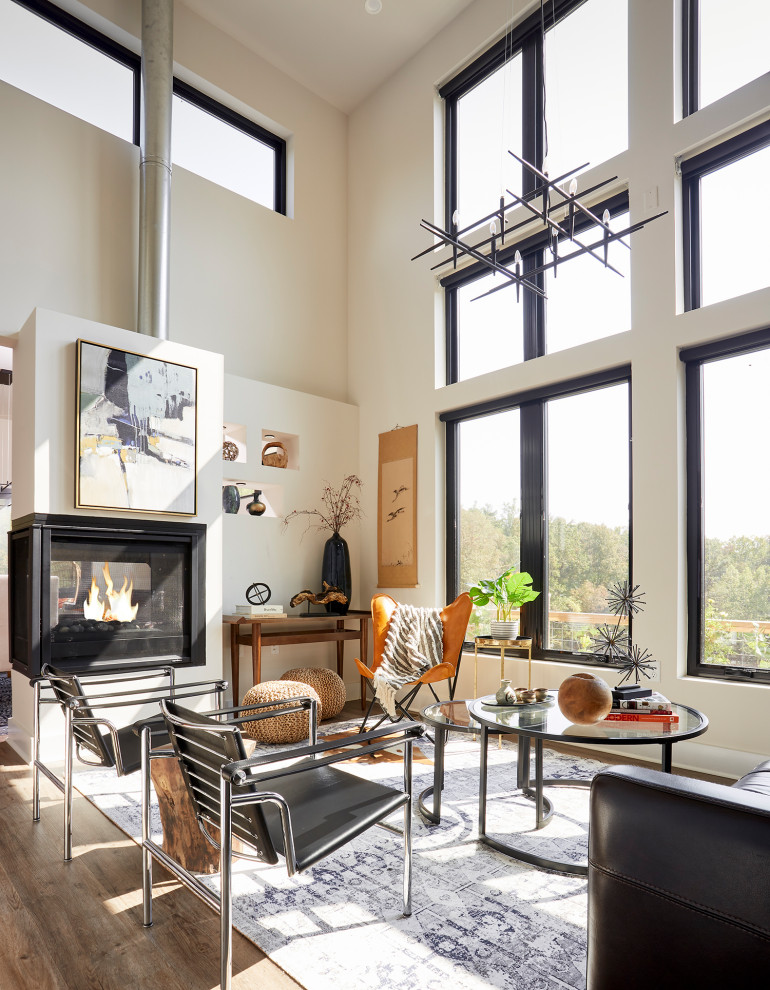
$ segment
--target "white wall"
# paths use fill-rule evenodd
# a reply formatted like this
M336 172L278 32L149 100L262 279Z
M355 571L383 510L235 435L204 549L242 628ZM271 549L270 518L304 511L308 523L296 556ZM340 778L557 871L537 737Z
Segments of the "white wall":
M179 681L201 680L222 677L221 623L222 573L221 466L223 380L222 355L41 309L32 314L18 336L14 358L15 398L13 464L14 490L13 519L33 513L97 516L107 519L121 517L119 512L74 509L76 433L76 340L80 338L198 368L198 420L197 443L198 485L197 516L183 518L207 525L206 612L206 665L183 673ZM9 742L27 758L32 725L32 691L26 677L13 672L13 717L9 725ZM157 514L132 512L132 518L158 519ZM57 719L45 719L43 734Z
M306 529L304 518L297 518L284 528L281 517L295 509L320 508L323 482L337 489L346 475L357 473L358 409L351 405L231 375L225 375L225 421L246 426L246 461L222 463L222 478L247 482L261 490L268 509L263 517L223 514L223 612L232 614L236 604L246 604L245 591L254 582L267 583L271 589L270 604L281 604L290 618L307 607L290 608L290 597L304 589L320 592L323 545L330 532ZM336 667L335 644L304 644L280 647L277 656L266 647L262 655L262 679L279 678L286 669L306 665ZM353 523L341 531L350 546L353 588L350 607L368 608L371 593L360 588L361 550L359 523ZM286 469L261 465L262 431L294 435L289 464ZM359 696L359 680L352 661L355 643L346 644L344 676L348 697ZM250 648L241 646L239 697L252 685ZM226 677L231 677L228 628L224 637L224 662Z
M361 476L369 482L363 540L375 546L377 434L394 426L418 422L420 439L418 490L419 587L398 597L422 605L438 605L444 601L444 537L443 431L436 417L444 410L631 361L633 370L634 472L634 579L647 593L648 608L635 622L635 639L648 648L661 663L660 688L667 696L705 711L711 726L700 741L678 744L673 758L687 766L738 774L770 752L770 735L766 715L770 686L733 684L685 676L686 644L683 379L677 348L768 324L770 289L689 313L681 313L680 204L673 158L739 121L770 113L770 76L765 76L684 121L676 121L674 71L678 50L671 0L629 0L630 66L629 151L593 171L586 181L616 174L629 183L632 220L649 214L641 207L644 190L657 188L660 206L670 213L635 237L632 259L633 330L448 387L435 387L443 381L443 299L426 260L410 263L408 259L429 242L417 226L421 217L442 219L441 117L436 88L503 29L511 3L477 0L351 116L349 133L349 261L350 397L360 405ZM562 665L536 663L535 681L556 687L570 669ZM361 578L366 585L376 581L375 554L365 555ZM481 690L492 690L498 678L497 665L486 662ZM467 660L459 692L472 692L472 660Z

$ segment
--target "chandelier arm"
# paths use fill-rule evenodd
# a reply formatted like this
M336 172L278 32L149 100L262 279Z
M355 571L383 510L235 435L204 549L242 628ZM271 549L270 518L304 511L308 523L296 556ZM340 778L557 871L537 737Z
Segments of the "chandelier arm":
M510 280L512 284L519 284L544 297L544 292L539 287L516 275L504 266L500 265L487 256L478 251L472 245L467 245L426 221L422 220L420 225L436 235L445 239L446 243L454 247L490 268L494 272L500 273Z
M618 240L622 237L640 230L647 224L665 215L669 211L663 211L644 220L638 222L621 231L615 232L590 245L582 245L577 240L573 242L580 245L578 250L560 258L558 264L564 263L568 260L581 254L588 253L604 266L605 262L602 258L593 253L595 249L602 247L607 243ZM535 275L555 267L553 261L538 267L528 274ZM606 264L611 270L622 277L626 277L611 265Z

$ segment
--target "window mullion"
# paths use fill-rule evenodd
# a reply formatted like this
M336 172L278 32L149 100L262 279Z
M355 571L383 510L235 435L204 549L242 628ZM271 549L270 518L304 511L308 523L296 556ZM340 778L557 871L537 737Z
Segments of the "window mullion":
M544 151L544 118L542 62L542 42L538 35L531 38L522 50L522 157L531 163L541 167ZM534 175L522 166L522 190L525 195L535 190L537 182Z
M687 573L688 613L688 674L697 674L701 656L703 637L703 574L704 570L702 477L704 463L702 425L703 421L702 366L701 362L692 362L686 368L686 442L687 478L687 517L686 530L688 567Z
M523 290L523 298L520 304L524 307L523 313L524 319L524 333L523 352L525 361L541 356L545 354L545 336L544 332L545 310L545 299L533 292ZM524 257L523 272L524 277L541 265L543 260L543 249L530 253ZM544 283L543 273L534 277L535 284L543 289Z
M547 613L548 593L543 584L546 574L545 562L546 556L545 502L546 478L544 402L524 403L520 408L521 507L521 533L520 570L529 572L533 579L533 587L543 591L536 603L529 604L523 614L522 634L532 638L535 650L543 650L545 619Z
M699 109L699 0L682 0L682 89L683 117L689 116Z

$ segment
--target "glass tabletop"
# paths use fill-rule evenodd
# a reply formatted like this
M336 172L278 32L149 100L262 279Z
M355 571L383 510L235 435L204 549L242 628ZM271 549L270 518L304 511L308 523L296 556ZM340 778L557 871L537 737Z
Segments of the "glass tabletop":
M592 725L578 725L571 722L562 714L556 702L556 690L549 693L549 703L541 705L504 707L488 704L484 698L467 702L471 717L491 729L568 742L582 742L622 744L663 743L694 737L706 731L708 720L702 713L687 706L671 703L672 712L679 716L679 723L601 721Z
M478 732L479 724L471 718L468 708L470 702L463 700L443 702L431 705L422 710L421 717L426 723L439 727L448 727L460 731Z

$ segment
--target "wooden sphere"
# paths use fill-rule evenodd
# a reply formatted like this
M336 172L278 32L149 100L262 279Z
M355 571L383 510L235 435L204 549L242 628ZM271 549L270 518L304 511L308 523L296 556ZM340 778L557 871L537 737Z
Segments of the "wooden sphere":
M610 686L601 678L589 672L578 672L565 679L559 687L557 701L562 714L570 721L576 724L585 725L593 724L605 718L612 708L612 692Z

